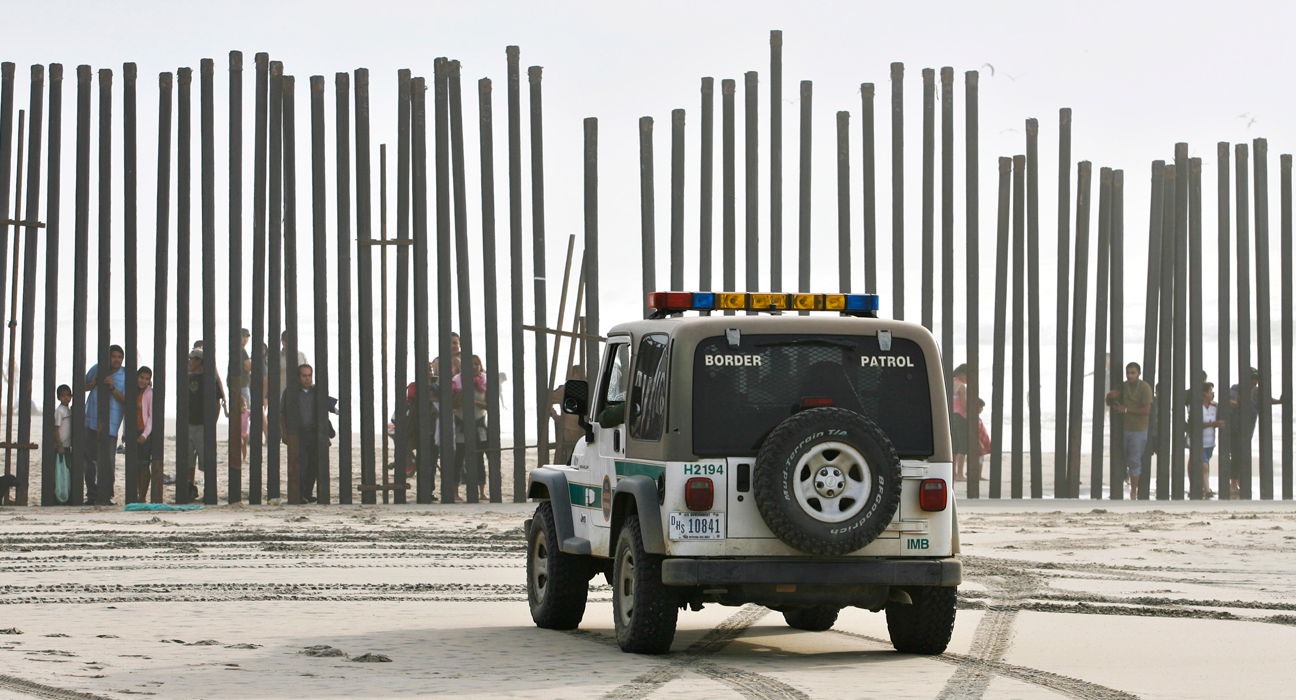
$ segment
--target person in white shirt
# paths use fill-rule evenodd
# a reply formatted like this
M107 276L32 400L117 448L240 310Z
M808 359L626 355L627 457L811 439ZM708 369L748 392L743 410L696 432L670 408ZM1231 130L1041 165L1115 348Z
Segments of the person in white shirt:
M57 390L57 396L59 403L55 410L54 417L58 445L57 452L65 456L65 460L71 462L70 452L72 445L72 414L70 406L73 397L71 388L67 385L60 385Z
M1216 496L1216 492L1209 488L1209 465L1216 443L1216 428L1224 427L1225 422L1218 419L1218 405L1214 401L1213 383L1208 382L1204 384L1203 401L1203 457L1202 472L1203 496L1207 498Z

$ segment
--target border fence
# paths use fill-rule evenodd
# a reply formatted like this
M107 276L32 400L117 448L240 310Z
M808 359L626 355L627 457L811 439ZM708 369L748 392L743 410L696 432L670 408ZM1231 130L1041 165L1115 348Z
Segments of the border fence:
M394 237L387 230L387 144L379 144L378 233L375 237L369 74L365 68L335 74L333 134L327 133L325 76L309 77L299 120L296 79L265 53L255 54L248 109L242 52L232 51L228 63L228 249L217 249L215 62L203 58L198 70L198 238L193 235L193 70L159 73L156 225L148 235L137 226L137 67L123 64L120 112L114 115L112 69L98 70L98 138L91 139L96 73L82 65L75 72L72 367L56 367L62 190L63 66L31 66L29 106L15 115L15 65L3 63L0 79L0 310L9 301L5 472L15 478L9 503L27 505L36 461L41 505L57 505L58 441L53 421L59 377L80 377L97 361L96 385L111 380L113 334L124 331L125 407L137 404L140 272L150 267L135 255L140 236L156 235L153 418L148 460L133 458L139 427L126 418L125 500L162 502L164 474L176 475L175 503L219 502L217 460L223 458L229 503L300 502L308 455L322 454L318 502L450 502L457 485L434 475L484 459L485 484L471 466L462 470L470 503L485 485L490 502L525 500L526 463L563 453L563 427L551 422L553 391L579 365L591 376L598 364L600 332L598 119L583 122L584 241L568 237L564 278L553 324L547 266L542 68L527 68L525 114L520 50L506 49L507 248L497 250L494 97L490 78L477 82L481 219L469 213L460 62L436 58L431 79L399 70L397 100ZM904 90L905 65L890 65L892 317L920 319L941 341L948 395L955 364L968 363L966 406L988 396L995 443L988 465L989 487L982 493L979 461L969 462L969 498L1125 498L1124 417L1107 413L1105 390L1124 381L1125 313L1124 279L1144 271L1125 269L1125 251L1143 237L1125 229L1125 172L1107 167L1095 167L1071 157L1072 110L1058 111L1057 257L1041 260L1039 120L1026 119L1024 153L999 158L994 235L980 232L978 71L964 73L964 252L956 257L956 78L953 67L922 70L919 265L906 261ZM1271 285L1267 142L1217 145L1218 420L1259 426L1259 459L1253 464L1249 433L1219 430L1219 496L1248 498L1293 498L1292 159L1280 155L1279 295ZM1204 376L1202 162L1178 142L1171 160L1151 163L1142 370L1156 392L1145 474L1132 498L1203 498L1203 404L1194 378ZM720 164L716 165L715 78L703 77L699 124L675 108L670 123L669 289L683 289L686 270L695 265L701 291L738 290L738 80L720 80ZM742 192L746 291L784 292L782 34L770 33L768 147L761 163L759 73L743 75ZM840 291L850 291L853 260L863 260L865 292L878 292L875 84L862 83L855 127L849 111L836 112L837 273ZM460 443L434 437L454 434L451 381L424 382L423 367L452 365L452 310L456 307L461 357L480 352L493 372L506 348L511 356L513 445L502 444L499 381L486 382L484 440L467 428ZM96 407L73 385L69 505L86 504L85 469L95 469L98 484L113 483L116 440L103 436L110 419L109 392L99 391ZM299 322L312 313L315 332L315 416L338 410L337 460L323 430L300 442L296 410L280 425L281 399L300 348ZM232 399L245 386L264 388L266 411L251 410L247 463L237 428L218 446L219 350L241 358L243 325L250 326L250 377L228 376ZM810 292L812 234L812 81L799 83L796 291ZM642 290L657 290L654 120L640 119ZM190 374L191 314L198 315L207 358L198 417L185 399L167 416L167 392L180 395ZM686 250L686 140L699 132L698 251ZM1055 333L1054 445L1043 445L1041 336ZM982 385L980 275L993 270L991 386ZM44 269L43 376L34 394L36 284ZM494 273L471 285L469 255L480 255L488 273L508 256L507 319ZM1041 324L1041 271L1056 274L1055 327ZM388 264L395 263L393 387L388 387ZM530 214L533 307L525 308L524 218ZM1260 399L1229 406L1230 367L1241 368L1236 384ZM97 263L97 335L89 330L90 264ZM167 464L163 417L175 419L176 464ZM1271 356L1272 303L1280 303L1280 361ZM205 466L201 495L189 490L194 449ZM761 238L761 172L767 172L769 231ZM229 260L228 297L217 295L217 258ZM309 251L313 288L299 285L300 251ZM39 445L31 432L35 393L44 398ZM97 252L90 237L92 185L98 185ZM297 182L298 126L311 171ZM297 196L310 196L310 229L297 220ZM906 275L922 281L917 305L905 298ZM477 404L476 383L462 382L463 405ZM124 306L125 329L111 327L115 298ZM1267 404L1277 387L1282 407L1277 427ZM245 222L243 185L251 180L252 216ZM862 222L850 221L854 195L862 197ZM523 129L529 144L530 182L523 171ZM217 303L228 302L228 324L217 327ZM407 382L416 388L408 412L400 404ZM251 168L243 163L244 137L253 142ZM968 421L969 445L979 444L977 421ZM245 285L251 292L251 319L243 318ZM763 255L771 272L767 286L758 278ZM114 202L113 174L122 177L121 202ZM97 430L86 428L87 410L98 414ZM327 192L327 169L335 169L335 192ZM112 489L98 489L98 504L112 500ZM171 230L174 153L175 231ZM1086 369L1096 378L1085 396Z

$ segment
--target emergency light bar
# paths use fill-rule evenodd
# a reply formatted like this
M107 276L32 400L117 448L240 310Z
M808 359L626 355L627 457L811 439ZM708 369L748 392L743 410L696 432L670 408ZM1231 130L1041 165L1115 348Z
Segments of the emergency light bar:
M713 311L736 310L778 312L785 311L835 311L849 315L875 317L879 307L879 297L873 294L756 293L713 292L656 292L648 294L648 306L655 311L654 317L660 318L668 314L694 310L699 311Z

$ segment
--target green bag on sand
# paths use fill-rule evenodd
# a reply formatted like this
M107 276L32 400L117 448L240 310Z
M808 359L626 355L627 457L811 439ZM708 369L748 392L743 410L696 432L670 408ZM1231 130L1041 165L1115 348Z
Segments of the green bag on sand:
M68 502L70 491L70 472L64 454L57 454L55 481L55 495L58 502L64 504Z

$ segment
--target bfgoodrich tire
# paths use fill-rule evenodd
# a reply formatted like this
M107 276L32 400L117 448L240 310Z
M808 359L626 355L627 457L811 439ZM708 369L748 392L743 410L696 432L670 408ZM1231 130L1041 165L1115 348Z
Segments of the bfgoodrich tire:
M832 628L838 616L840 608L829 606L817 606L815 607L783 611L784 618L789 627L806 631L826 631Z
M543 501L537 507L527 544L527 558L526 562L528 602L533 620L538 627L559 630L575 629L582 620L587 603L590 566L583 556L560 552L552 505L549 501Z
M886 608L886 617L891 640L896 650L905 653L932 655L943 653L950 641L955 620L957 592L957 587L914 587L905 589L912 600L912 604L889 602Z
M756 458L753 493L764 522L779 539L802 552L827 556L843 555L859 550L876 539L892 519L899 504L901 485L900 461L889 439L871 420L855 412L838 408L819 408L799 412L779 424L769 435Z
M661 572L663 556L644 552L642 535L637 515L631 515L626 520L620 533L613 568L613 607L616 637L620 648L626 653L661 654L669 652L676 629L678 610L677 596L662 583Z

